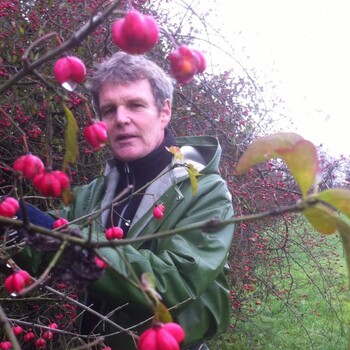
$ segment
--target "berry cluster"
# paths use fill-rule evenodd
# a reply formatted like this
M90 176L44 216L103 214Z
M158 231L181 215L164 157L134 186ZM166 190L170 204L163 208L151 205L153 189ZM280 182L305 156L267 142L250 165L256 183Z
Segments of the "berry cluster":
M105 236L108 241L110 241L116 239L122 239L124 235L123 229L119 227L115 226L113 226L105 230Z
M29 153L20 157L14 162L13 167L15 171L22 174L22 176L33 181L33 185L45 196L50 196L57 197L61 195L63 191L69 187L70 181L68 177L64 172L60 171L45 170L44 165L40 158Z

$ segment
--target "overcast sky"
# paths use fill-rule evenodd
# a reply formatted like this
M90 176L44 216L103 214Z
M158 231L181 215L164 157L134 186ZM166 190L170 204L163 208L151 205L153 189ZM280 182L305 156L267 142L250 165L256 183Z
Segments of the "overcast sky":
M349 108L350 56L350 24L347 0L304 0L287 1L279 0L223 0L217 2L218 25L221 34L225 34L235 50L236 58L240 59L242 64L255 69L263 75L269 74L277 85L274 93L285 100L286 112L293 117L296 126L285 125L285 131L295 131L305 138L317 145L321 143L328 149L336 154L343 153L350 156L349 126L350 116Z

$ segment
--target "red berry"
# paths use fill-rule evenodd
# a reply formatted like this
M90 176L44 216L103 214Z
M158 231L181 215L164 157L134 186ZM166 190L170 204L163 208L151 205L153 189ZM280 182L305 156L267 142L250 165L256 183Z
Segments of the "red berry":
M15 335L19 335L22 334L23 330L24 329L20 326L14 326L13 328L12 326L12 331L13 331Z
M116 21L112 27L112 38L114 43L127 53L132 54L144 54L153 48L159 40L159 31L158 24L152 16L148 15L144 15L135 10L131 10L126 14L125 18Z
M30 276L27 272L23 270L19 270L19 271L7 277L4 282L4 286L8 293L17 293L30 284L31 280Z
M43 338L47 340L51 340L53 337L53 332L51 331L47 331L43 333Z
M84 137L87 142L91 145L94 151L98 151L99 150L104 146L107 141L107 126L105 122L100 121L95 122L89 125L84 127L83 132Z
M105 236L107 240L121 239L123 238L124 234L123 230L119 227L117 227L113 226L105 230Z
M29 332L25 334L23 338L23 339L25 342L29 342L35 338L35 336L33 332Z
M68 220L64 219L66 218L61 218L56 220L55 220L53 224L53 228L55 229L57 228L65 225L68 224Z
M31 179L37 174L44 170L44 165L40 158L31 154L32 153L28 153L28 154L22 156L16 159L16 160L13 165L14 170L18 172L22 173L25 178Z
M201 73L205 70L206 66L206 62L204 57L202 53L198 50L188 48L186 45L182 45L170 53L168 57L170 61L171 69L173 75L180 84L186 84L192 81L195 74Z
M160 204L161 205L156 205L153 209L153 215L157 220L161 220L163 217L165 208L164 205Z
M168 57L170 61L171 69L173 75L180 84L186 84L192 81L194 76L197 72L198 61L192 50L186 46L182 45L175 50L170 53Z
M46 348L46 341L42 338L38 338L35 342L35 346L37 349L41 349Z
M9 341L4 341L0 342L0 349L3 350L7 350L12 349L12 343Z
M0 201L0 216L9 217L9 218L13 218L17 212L19 208L19 205L18 200L12 197L6 197L4 200Z
M69 187L69 179L67 175L63 172L59 171L43 171L34 177L33 182L34 186L45 196L51 196L56 197L60 196L65 189Z
M197 60L197 73L203 73L206 68L206 61L204 56L202 52L198 50L194 49L192 49L193 53L194 53L195 57Z

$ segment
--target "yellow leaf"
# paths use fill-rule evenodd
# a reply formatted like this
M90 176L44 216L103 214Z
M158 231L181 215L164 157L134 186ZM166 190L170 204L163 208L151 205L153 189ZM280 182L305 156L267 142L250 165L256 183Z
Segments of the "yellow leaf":
M63 162L63 169L65 169L68 164L74 164L78 157L79 153L79 149L78 145L77 136L79 128L73 114L67 106L63 102L63 106L67 122L66 126L65 135L65 146L66 150Z
M197 193L198 189L198 182L196 177L202 175L198 172L197 168L196 170L192 164L190 164L186 166L186 169L188 173L192 189L192 196L193 196Z
M175 161L181 161L183 160L183 156L179 147L175 146L170 146L172 147L166 147L167 150L174 155L174 157Z
M306 217L313 227L319 232L323 234L328 235L334 233L337 229L337 218L332 210L326 207L317 205L310 207L306 208L303 212Z
M350 191L345 189L328 189L330 190L325 190L319 193L316 198L317 198L329 204L345 214L349 217L350 217Z
M316 176L319 170L316 147L309 141L305 140L300 140L292 147L288 149L280 149L276 151L280 158L284 160L288 167L291 173L295 179L301 190L303 197L305 197L310 188L315 181Z
M173 319L172 318L171 314L164 304L158 300L157 304L156 302L155 318L155 322L159 322L163 323L172 322Z
M72 190L69 188L68 188L64 190L61 195L62 201L65 206L68 206L72 201L74 196Z

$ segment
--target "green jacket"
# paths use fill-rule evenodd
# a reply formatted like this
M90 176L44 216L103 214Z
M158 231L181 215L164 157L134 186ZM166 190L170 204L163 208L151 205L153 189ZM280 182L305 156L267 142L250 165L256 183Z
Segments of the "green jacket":
M100 301L100 312L105 314L120 307L111 318L124 327L132 326L152 316L152 310L146 298L129 280L134 278L130 270L131 266L139 279L144 272L151 272L156 278L156 289L166 307L170 308L175 321L181 324L186 334L184 346L202 339L210 338L226 330L230 319L229 289L225 275L227 257L233 234L233 225L229 225L219 230L209 233L197 230L164 238L135 243L116 248L100 248L99 253L104 256L115 269L107 268L102 277L89 288L89 292ZM226 220L233 216L231 197L225 182L219 174L219 165L221 149L216 137L183 137L175 139L184 156L184 163L192 163L201 174L198 178L198 190L194 197L186 169L179 167L165 170L162 176L149 185L143 198L128 232L128 238L147 236L154 233L173 229L212 219ZM75 189L74 202L61 213L70 221L86 215L110 203L114 195L119 176L116 169L107 164L106 173L89 184ZM106 209L93 225L94 239L98 241L105 241L104 226L110 211ZM113 349L134 349L134 345L121 335L105 339ZM164 204L166 209L162 220L158 220L153 217L152 212L155 202ZM117 331L105 324L104 333Z

